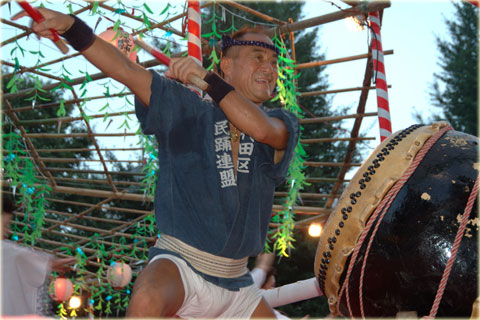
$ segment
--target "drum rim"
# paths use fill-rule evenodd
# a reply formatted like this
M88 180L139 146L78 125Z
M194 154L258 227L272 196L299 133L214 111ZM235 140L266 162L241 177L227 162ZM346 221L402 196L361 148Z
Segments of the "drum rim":
M445 122L439 122L428 126L424 125L413 125L403 130L399 130L383 141L371 154L357 171L342 194L324 226L324 230L319 240L315 260L314 270L321 289L328 300L330 311L333 315L338 315L337 309L338 297L341 286L339 282L344 270L346 261L353 251L358 239L364 228L369 218L384 196L409 167L418 152L429 138L449 124ZM381 179L365 181L365 172L370 177L375 174L381 174ZM349 217L352 213L356 213L355 217Z

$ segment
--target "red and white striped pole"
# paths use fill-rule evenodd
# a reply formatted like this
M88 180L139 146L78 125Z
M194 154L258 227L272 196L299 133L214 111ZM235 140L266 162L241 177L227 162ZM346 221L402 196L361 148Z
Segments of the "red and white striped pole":
M479 0L467 0L468 2L477 7L479 7Z
M391 121L390 116L387 85L385 73L384 61L384 57L381 39L379 13L377 11L368 13L371 33L371 42L373 61L374 77L376 86L377 100L378 115L380 131L381 142L392 133Z
M201 35L201 23L200 2L197 0L188 0L188 55L193 58L200 65L202 65ZM195 86L191 85L189 87L196 92L201 96L203 92Z

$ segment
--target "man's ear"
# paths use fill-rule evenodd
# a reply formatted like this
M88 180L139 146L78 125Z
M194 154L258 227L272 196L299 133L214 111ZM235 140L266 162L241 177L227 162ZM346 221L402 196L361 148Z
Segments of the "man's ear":
M232 67L232 63L233 63L232 59L224 56L220 62L220 66L222 73L223 71L224 78L230 76Z

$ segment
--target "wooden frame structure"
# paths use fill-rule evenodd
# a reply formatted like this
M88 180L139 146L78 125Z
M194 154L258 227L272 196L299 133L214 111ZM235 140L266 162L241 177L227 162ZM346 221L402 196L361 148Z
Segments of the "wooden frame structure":
M133 130L116 133L107 133L96 130L82 115L44 119L20 119L20 113L31 110L32 106L11 104L13 99L27 96L33 89L26 89L11 93L3 93L2 102L4 119L8 118L25 143L26 157L30 157L37 169L36 178L47 182L52 189L47 201L69 205L73 210L66 212L53 212L47 208L46 212L54 214L59 218L55 220L46 218L41 229L43 236L37 240L37 248L63 257L68 256L64 248L68 248L73 252L82 247L88 264L97 268L101 266L98 259L98 251L83 246L94 239L109 248L107 254L111 259L130 258L123 253L132 249L134 239L150 244L156 239L155 235L146 238L135 234L132 230L142 225L144 218L152 215L152 206L142 209L134 209L135 205L125 206L126 201L141 204L149 201L138 189L142 185L141 178L145 174L133 171L115 171L111 165L116 162L140 167L143 161L138 159L107 159L106 152L144 152L140 147L105 147L105 143L99 143L100 139L136 136ZM313 221L324 222L328 217L335 199L339 197L346 182L346 174L352 168L360 165L351 161L357 142L365 140L375 140L371 137L359 137L360 127L365 117L374 117L377 113L365 113L365 105L369 91L375 88L370 85L372 74L371 51L364 54L323 61L317 61L295 65L297 70L362 59L366 59L364 81L359 87L310 92L301 92L300 98L346 92L359 92L358 106L355 113L350 115L318 118L308 116L300 121L302 125L309 126L354 119L349 137L339 138L327 137L311 139L306 138L301 141L308 144L341 141L348 141L348 148L342 163L328 162L305 162L304 165L315 167L330 166L341 167L337 178L307 177L307 183L331 183L331 192L327 194L299 193L303 199L327 198L325 207L295 206L292 210L299 215L309 215L307 219L300 220L295 224L302 229ZM237 8L277 26L268 30L289 34L311 27L339 20L368 11L380 11L390 6L389 2L373 1L367 4L353 4L350 8L303 21L288 23L261 13L232 1L221 1L220 5ZM91 103L106 99L105 95L98 94L83 98L77 89L85 80L86 76L79 76L67 82L64 78L42 69L67 63L78 57L80 53L73 53L33 66L17 66L16 74L31 74L53 82L43 86L42 90L50 90L64 84L72 87L70 99L65 100L64 105L75 105L78 114ZM88 139L94 148L48 149L35 147L35 141L46 139ZM81 124L86 131L82 133L31 132L31 128L54 124L60 126L66 123ZM31 35L30 28L2 17L1 24L18 29L17 35L1 41L2 47L7 47ZM184 33L169 24L183 18L185 14L179 14L161 22L151 22L151 29L184 37ZM45 153L56 153L92 151L96 159L43 157ZM83 18L92 9L96 2L81 1L80 8L73 13ZM91 84L106 80L106 75L99 72L89 75ZM131 108L125 111L109 113L111 117L130 116L135 112ZM127 12L117 12L123 18L137 23L141 19ZM58 108L60 103L46 103L33 106L39 109ZM151 58L140 63L147 68L158 66L159 62ZM101 1L97 6L105 11L116 12L115 8ZM80 163L84 168L76 169L62 167L63 163ZM145 260L131 259L130 264L134 269L144 264ZM93 271L86 275L87 282L94 282L98 275ZM109 95L109 98L132 96L127 91ZM89 115L89 119L103 119L104 113L98 112ZM2 64L11 70L16 64L12 61L2 60ZM99 189L83 188L81 183L97 184ZM73 229L83 230L83 237L69 232ZM104 178L78 178L78 174ZM133 181L122 181L122 176L134 177ZM12 76L11 71L2 75L3 80ZM203 2L201 7L212 6L214 2ZM285 192L276 192L275 197L285 197ZM62 237L64 241L52 240L50 236ZM67 200L55 194L71 195ZM147 247L137 247L139 251L147 252ZM281 206L275 204L273 211L281 210ZM10 182L3 180L4 191ZM22 217L26 214L20 210L16 214ZM102 211L102 218L95 215L97 211ZM23 234L18 232L19 241L23 240ZM7 5L8 1L2 1L1 6ZM14 222L21 227L24 222ZM137 34L148 30L136 30ZM101 223L103 228L94 227ZM392 54L391 49L384 54ZM74 200L79 196L83 200ZM123 219L124 214L130 218ZM7 154L4 148L3 157ZM104 218L105 214L111 218Z

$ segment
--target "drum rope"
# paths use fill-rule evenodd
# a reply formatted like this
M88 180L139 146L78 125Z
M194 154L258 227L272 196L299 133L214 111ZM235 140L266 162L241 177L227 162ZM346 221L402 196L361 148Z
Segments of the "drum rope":
M467 204L464 211L460 225L458 230L452 247L451 256L447 262L444 272L437 291L435 299L430 312L429 316L424 317L421 319L433 319L436 315L450 274L452 268L455 261L456 255L459 249L462 238L469 220L470 214L472 210L474 203L478 196L479 182L479 178L478 175L468 199Z
M361 247L367 235L380 213L382 213L376 224L369 241L362 267L359 288L360 310L362 318L364 318L363 301L363 277L367 259L371 244L382 220L385 214L398 193L403 186L408 180L435 142L448 131L454 128L450 126L446 126L440 130L426 142L417 154L409 167L402 176L389 191L377 207L367 223L359 238L352 254L346 276L340 291L338 301L340 302L345 291L346 295L347 305L351 318L354 319L351 308L349 290L349 279ZM337 303L337 311L340 315L340 303Z

